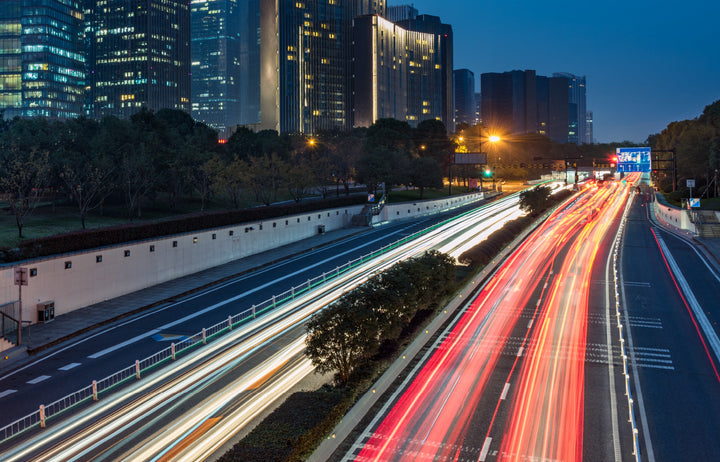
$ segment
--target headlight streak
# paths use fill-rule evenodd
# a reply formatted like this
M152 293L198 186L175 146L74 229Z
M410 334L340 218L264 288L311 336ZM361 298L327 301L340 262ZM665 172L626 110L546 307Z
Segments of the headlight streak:
M449 240L458 249L466 240L476 238L477 233L483 233L488 225L489 217L493 215L491 226L495 226L512 216L511 210L517 210L518 194L514 194L448 222L414 241L402 245L369 263L362 264L337 279L330 280L321 288L327 292L321 298L310 292L285 306L210 343L205 347L178 359L172 365L154 372L142 380L104 398L90 408L65 421L59 422L50 430L45 431L5 453L9 461L23 460L62 438L68 438L58 443L41 457L46 460L71 460L84 457L110 440L115 435L134 427L158 413L169 412L168 407L177 406L190 393L206 387L208 382L236 365L263 345L333 301L345 292L399 261L421 253ZM182 374L169 383L161 385L173 376L201 361L208 361L192 372ZM178 439L183 433L179 431L171 433L176 439L158 452L166 452L183 438ZM198 413L191 419L195 428L209 415ZM301 366L302 371L291 376L297 380L310 372ZM108 411L122 405L113 414L103 417ZM183 425L182 429L186 432L193 426ZM205 360L212 355L218 355L217 359ZM228 347L230 352L217 354ZM213 442L203 443L209 447ZM259 402L267 401L263 397ZM127 402L135 397L135 401Z
M540 296L527 330L511 370L519 374L512 387L515 398L502 442L500 456L514 460L579 460L582 456L585 344L590 269L599 251L599 245L627 199L627 190L613 185L607 188L584 190L569 206L557 211L526 240L487 284L415 376L379 424L371 424L372 434L364 433L358 440L369 437L360 452L354 460L398 460L416 457L453 460L459 457L468 428L468 423L504 347L504 341L516 327L521 307L528 305L530 295L539 290ZM487 433L489 437L500 403L498 402ZM570 244L566 257L560 259L560 249ZM526 286L517 291L520 278Z

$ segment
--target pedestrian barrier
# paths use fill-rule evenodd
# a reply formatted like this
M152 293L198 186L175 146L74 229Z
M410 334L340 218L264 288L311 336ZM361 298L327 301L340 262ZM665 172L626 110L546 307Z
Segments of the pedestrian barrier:
M404 244L432 231L471 212L469 211L423 229L337 267L303 283L239 313L231 316L226 320L207 328L165 348L142 360L136 360L134 364L110 375L47 405L40 405L38 410L5 426L0 429L0 445L32 428L45 428L47 421L55 418L83 403L98 400L100 396L130 381L139 380L149 371L169 361L175 360L177 356L207 342L215 337L231 331L234 327L263 315L284 304L292 301L316 287L372 259L389 252Z

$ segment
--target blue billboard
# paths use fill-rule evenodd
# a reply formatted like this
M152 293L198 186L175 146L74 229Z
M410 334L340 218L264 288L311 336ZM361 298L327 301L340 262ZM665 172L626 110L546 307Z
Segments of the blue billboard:
M635 148L616 148L617 162L617 172L622 172L626 173L637 172L649 173L651 170L651 147L639 147Z

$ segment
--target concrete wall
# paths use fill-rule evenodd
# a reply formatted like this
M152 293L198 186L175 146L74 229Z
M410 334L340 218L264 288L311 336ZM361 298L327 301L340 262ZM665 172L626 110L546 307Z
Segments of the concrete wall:
M374 217L372 221L373 225L432 214L482 200L485 195L481 192L459 196L455 196L441 199L393 204L386 204L380 214Z
M690 221L690 218L686 210L665 204L660 203L657 200L653 202L655 217L667 224L683 230L689 231L693 233L697 233L695 224Z
M14 285L14 268L25 267L30 270L29 285L22 287L23 320L37 321L36 303L55 300L55 316L83 307L251 255L310 237L318 233L318 225L324 225L327 232L349 226L353 214L359 213L363 206L359 205L279 218L267 221L246 223L225 227L79 252L58 256L41 258L0 266L0 305L18 300L18 287Z

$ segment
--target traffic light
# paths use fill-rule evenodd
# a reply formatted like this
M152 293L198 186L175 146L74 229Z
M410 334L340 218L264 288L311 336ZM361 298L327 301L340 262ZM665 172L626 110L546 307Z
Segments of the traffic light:
M487 178L491 177L492 175L492 171L490 169L486 169L483 171L483 175Z

